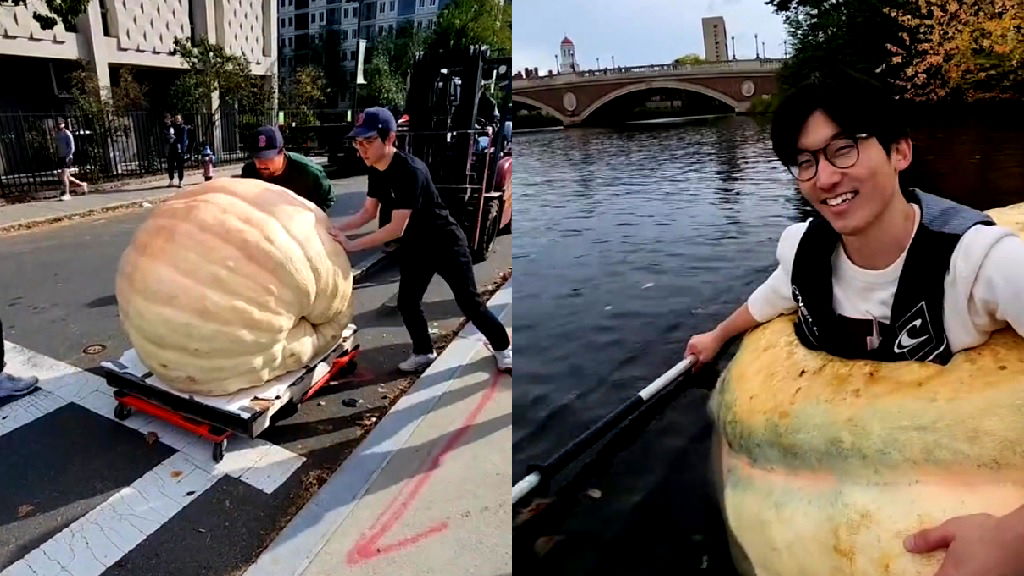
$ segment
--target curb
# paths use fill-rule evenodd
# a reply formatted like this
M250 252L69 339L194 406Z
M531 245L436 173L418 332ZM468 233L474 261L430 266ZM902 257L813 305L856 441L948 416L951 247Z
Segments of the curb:
M116 203L74 212L70 212L60 215L29 219L0 226L0 235L23 231L42 226L57 224L68 221L75 220L141 208L147 204L154 205L161 203L174 194L168 194L136 200Z
M423 419L431 413L436 403L475 355L483 348L486 341L471 323L467 324L455 339L360 443L356 449L293 518L249 568L243 576L301 576L358 503L360 498L387 464L392 454L402 447ZM488 302L488 306L500 319L505 316L511 306L511 292L507 282Z

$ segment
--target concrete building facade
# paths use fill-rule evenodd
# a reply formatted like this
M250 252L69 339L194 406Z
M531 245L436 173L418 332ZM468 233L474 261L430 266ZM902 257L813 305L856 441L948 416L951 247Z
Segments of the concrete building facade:
M705 60L709 62L715 62L726 61L730 59L728 45L728 37L724 18L718 16L701 18L705 48Z
M119 67L130 66L155 81L157 92L185 69L182 59L172 54L175 37L207 38L233 53L243 55L250 63L252 73L266 77L268 82L273 82L277 67L277 0L93 0L70 30L59 24L52 30L43 30L32 17L33 11L46 12L43 0L28 0L27 6L0 7L0 66L18 74L19 69L32 77L31 85L22 85L19 94L0 101L0 108L23 110L37 105L51 108L66 97L66 74L77 59L85 60L103 88L110 88Z

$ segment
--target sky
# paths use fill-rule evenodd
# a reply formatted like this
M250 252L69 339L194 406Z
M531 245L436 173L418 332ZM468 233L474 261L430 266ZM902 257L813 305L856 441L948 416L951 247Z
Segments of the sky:
M584 68L596 68L599 57L601 67L620 66L635 66L668 62L689 53L705 56L701 18L709 16L724 17L728 37L734 36L738 59L753 58L756 32L759 46L763 40L768 57L783 57L785 32L782 19L762 0L514 0L512 41L514 70L538 67L541 75L554 68L562 36L568 36L575 44L577 61Z

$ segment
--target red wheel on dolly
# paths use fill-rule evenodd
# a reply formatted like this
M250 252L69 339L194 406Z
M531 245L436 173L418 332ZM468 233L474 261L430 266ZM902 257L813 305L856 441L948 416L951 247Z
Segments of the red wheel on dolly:
M226 449L227 439L225 438L213 444L213 457L214 461L219 463L223 459L224 455Z
M118 402L115 407L114 414L116 419L123 421L132 415L133 411L131 407L125 404Z

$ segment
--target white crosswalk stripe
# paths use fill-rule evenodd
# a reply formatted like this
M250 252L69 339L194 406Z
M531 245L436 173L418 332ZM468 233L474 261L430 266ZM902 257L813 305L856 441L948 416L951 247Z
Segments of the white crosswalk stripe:
M272 493L301 466L305 458L286 449L263 440L237 436L230 437L223 460L217 463L211 458L211 442L148 415L137 413L123 422L114 418L115 401L111 389L101 377L5 341L6 370L16 375L35 375L39 377L39 390L0 406L0 437L71 403L141 432L155 432L161 442L177 450L173 455L1 572L0 576L97 576L121 558L224 476L230 475L268 494Z

